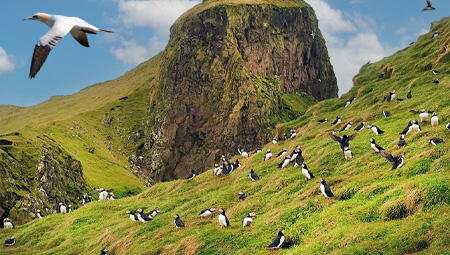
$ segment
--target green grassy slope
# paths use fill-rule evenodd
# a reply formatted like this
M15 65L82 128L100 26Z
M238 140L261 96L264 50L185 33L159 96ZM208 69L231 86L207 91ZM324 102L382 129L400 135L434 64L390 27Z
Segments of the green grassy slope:
M100 203L94 202L68 215L53 215L31 222L12 231L0 230L1 241L14 233L18 241L14 247L0 248L0 254L99 254L101 247L107 247L115 254L270 254L266 247L280 228L284 228L288 240L295 244L288 249L282 249L279 254L450 254L450 149L450 132L445 129L445 124L450 121L450 83L447 77L450 67L449 54L438 55L443 46L449 44L450 20L446 18L435 27L441 33L436 39L430 40L432 32L421 37L416 44L376 63L364 66L356 77L354 88L340 99L325 100L312 107L300 119L279 126L280 131L295 127L299 135L293 140L265 146L264 151L269 148L276 153L286 146L291 152L297 144L302 145L304 159L317 178L307 182L303 177L299 168L288 167L284 169L275 168L281 159L262 162L263 152L241 161L242 167L227 177L214 177L211 170L192 180L181 180L158 184L133 197ZM421 133L407 135L406 164L400 169L391 171L391 164L370 149L370 138L374 137L379 145L396 155L402 152L396 146L399 134L409 121L419 117L408 110L421 108L438 111L441 123L436 129L426 123ZM387 133L377 137L367 129L360 132L350 146L356 158L346 162L337 144L330 139L327 130L340 128L349 121L359 124L361 120L377 125ZM132 222L123 212L141 207L150 210L157 206L164 211L148 224ZM217 214L209 220L198 219L199 211L212 206L225 208L232 227L221 229L217 222ZM382 102L383 95L396 88L398 97L405 98L408 89L412 89L413 99L400 102ZM325 177L337 197L327 201L319 192L320 177ZM242 229L241 220L253 209L258 215L250 229ZM338 113L344 122L335 128L329 123L318 125L317 120L323 118L334 119ZM177 212L188 226L184 229L174 229L172 217ZM442 137L446 142L436 147L425 146L430 137ZM260 175L261 180L252 183L247 177L251 167ZM432 68L441 70L441 84L433 84ZM376 78L386 66L392 72L383 79ZM238 193L242 189L249 195L245 201L238 201ZM354 96L358 97L347 109L343 107L346 99ZM389 110L393 116L385 120L382 110ZM352 134L353 129L344 133Z
M127 135L138 126L143 126L147 108L146 100L149 90L149 86L158 72L158 66L162 57L158 55L117 79L88 87L73 95L53 97L49 100L36 106L28 107L0 106L0 135L20 131L22 138L39 143L38 135L46 134L57 142L66 150L76 158L82 162L85 177L89 186L114 188L120 195L125 192L136 192L140 190L142 184L137 177L124 167L128 165L127 158L134 148L128 148ZM102 125L102 118L106 112L115 119L109 128ZM91 146L96 151L92 154L87 151ZM129 96L128 100L122 101L118 99Z

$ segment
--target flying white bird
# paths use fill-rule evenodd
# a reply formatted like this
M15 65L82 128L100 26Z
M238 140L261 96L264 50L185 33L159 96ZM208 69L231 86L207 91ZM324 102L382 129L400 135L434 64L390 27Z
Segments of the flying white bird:
M47 26L51 28L46 34L39 38L34 50L29 77L30 79L34 78L46 60L50 52L61 40L65 36L70 32L73 37L82 45L86 47L89 47L88 39L85 33L94 34L98 32L104 32L113 33L111 31L100 29L89 24L85 21L76 17L69 17L58 15L51 15L44 13L37 13L22 20L36 20L46 24Z

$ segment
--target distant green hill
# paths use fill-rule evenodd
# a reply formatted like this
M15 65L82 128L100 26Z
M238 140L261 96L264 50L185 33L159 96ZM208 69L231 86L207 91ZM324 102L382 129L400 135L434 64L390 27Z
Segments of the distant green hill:
M4 239L13 234L18 238L15 247L0 248L0 254L99 254L102 247L108 247L113 254L272 254L265 248L280 228L284 228L290 247L281 250L276 254L450 254L450 145L450 132L444 128L450 120L450 82L448 76L450 68L449 53L440 54L450 35L450 18L436 23L428 34L421 36L416 43L379 62L365 65L354 79L355 86L340 99L325 100L309 108L305 115L296 120L277 127L280 132L295 128L298 134L295 139L267 145L262 150L272 149L275 154L285 147L290 151L298 144L302 145L304 158L316 178L308 182L301 174L301 169L290 166L284 169L278 169L279 157L263 162L263 152L241 160L242 167L228 176L213 178L211 169L193 180L180 180L157 184L136 196L109 202L94 202L68 215L52 215L40 220L35 220L14 230L0 230L0 237ZM361 121L376 125L387 132L378 137L366 128L350 143L355 159L345 161L337 143L331 140L328 130L340 128L349 121L353 121L354 127ZM406 149L397 149L399 134L410 120L419 118L408 110L422 109L437 111L441 124L434 128L428 123L422 125L422 132L406 136ZM370 147L370 138L375 138L376 142L395 156L406 150L406 163L401 169L391 170L391 163L374 152ZM131 221L123 212L141 207L149 210L159 207L163 212L147 224ZM216 214L209 220L199 219L198 215L201 210L209 207L224 208L232 226L225 229L219 227ZM336 196L328 201L319 193L320 177L326 178ZM241 221L253 209L258 216L250 228L242 228ZM318 124L317 119L327 118L332 121L339 113L344 121L340 125ZM383 96L394 90L403 101L382 102ZM175 229L172 217L178 213L186 224L186 229ZM428 147L427 140L433 137L439 137L445 140L444 144ZM251 168L262 178L252 183L247 176ZM244 190L249 197L244 201L238 201L239 190ZM344 108L345 100L355 96L356 100L348 107ZM382 110L391 111L392 117L383 118ZM404 99L408 90L412 91L413 99ZM437 29L440 34L435 40L430 37ZM434 68L442 73L436 76L431 73ZM440 84L432 84L436 78L440 78ZM355 133L352 128L344 134ZM385 77L377 78L384 71Z

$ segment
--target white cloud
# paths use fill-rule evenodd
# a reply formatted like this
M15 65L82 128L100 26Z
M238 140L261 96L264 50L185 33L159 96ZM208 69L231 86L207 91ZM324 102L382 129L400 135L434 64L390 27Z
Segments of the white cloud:
M129 41L121 40L122 47L118 48L111 48L110 51L115 57L117 60L121 61L125 64L138 64L143 62L147 60L158 53L163 50L167 42L161 40L157 37L151 37L145 45L141 45L134 39Z
M17 67L12 57L7 54L5 50L1 47L0 48L0 76L4 73L8 72L12 72Z
M189 9L201 2L200 0L131 0L133 1L120 0L118 5L119 7L120 16L126 27L151 27L157 30L158 34L167 37L169 34L169 27L175 22L177 18Z
M330 33L330 34L342 32L356 32L356 27L349 21L344 19L342 11L333 9L331 7L329 4L322 0L307 0L308 3L313 7L316 14L319 20L320 30L321 28L322 33Z
M388 45L383 45L380 41L375 31L379 29L374 21L371 17L362 16L357 13L351 15L333 8L324 0L306 0L314 9L319 21L319 27L327 43L328 52L338 81L339 91L340 94L346 93L353 85L352 79L358 72L361 66L369 61L373 62L381 60L384 57L394 53L397 49ZM359 3L363 1L353 1L350 3Z

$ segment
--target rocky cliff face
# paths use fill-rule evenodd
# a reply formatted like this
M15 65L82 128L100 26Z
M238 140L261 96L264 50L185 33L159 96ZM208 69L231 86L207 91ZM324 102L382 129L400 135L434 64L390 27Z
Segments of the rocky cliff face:
M73 158L58 146L55 142L48 138L44 137L40 137L35 141L26 140L16 137L12 145L4 146L0 146L0 213L1 219L8 217L16 224L22 224L34 218L36 210L40 209L44 215L52 213L56 211L58 203L72 204L75 209L80 204L82 195L87 192L87 186L83 176L82 167L80 162Z
M317 25L317 21L312 8L301 1L255 1L251 5L245 1L206 1L185 14L172 26L170 41L163 54L165 60L161 63L161 72L155 88L151 90L149 101L149 118L147 122L145 143L138 147L136 157L130 159L132 167L139 169L141 175L152 182L166 179L183 178L193 170L200 172L214 164L222 154L235 154L238 144L250 151L273 138L275 122L291 120L301 114L291 106L304 103L304 92L320 100L337 96L337 87L333 69L329 61L325 44ZM290 94L290 104L286 104L286 94Z

